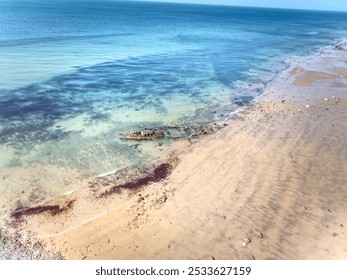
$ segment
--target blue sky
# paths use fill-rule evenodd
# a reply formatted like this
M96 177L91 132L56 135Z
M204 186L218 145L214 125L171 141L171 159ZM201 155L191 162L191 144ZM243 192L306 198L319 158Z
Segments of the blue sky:
M301 9L327 10L343 11L347 11L347 0L150 0L153 2L165 2L188 3L215 4L242 6L265 7L292 8Z

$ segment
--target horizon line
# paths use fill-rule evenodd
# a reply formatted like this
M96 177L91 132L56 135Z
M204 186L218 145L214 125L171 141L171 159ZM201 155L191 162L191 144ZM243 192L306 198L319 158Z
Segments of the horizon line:
M141 0L121 0L119 1L126 2L139 2L156 3L167 4L188 5L192 5L213 6L232 7L249 8L270 9L289 10L310 11L328 12L347 13L347 9L345 10L322 9L306 8L301 8L279 7L259 6L250 6L240 5L230 4L230 5L222 3L196 3L186 2L186 3L170 1L161 1ZM113 0L103 0L106 1L115 1ZM89 1L96 1L94 0L86 0Z
M288 7L284 7L262 6L240 5L233 4L217 3L204 3L178 2L174 2L174 0L170 1L162 1L140 0L103 0L99 1L95 0L62 0L60 1L71 2L84 2L82 1L89 2L132 2L151 3L166 4L189 5L213 6L226 7L252 8L265 9L291 10L298 11L303 11L324 12L347 13L347 9L343 10L326 9L304 8L296 7L298 8ZM41 0L20 0L17 2L39 2L43 0ZM8 0L0 0L0 4L2 2L10 1ZM45 2L47 1L42 1Z

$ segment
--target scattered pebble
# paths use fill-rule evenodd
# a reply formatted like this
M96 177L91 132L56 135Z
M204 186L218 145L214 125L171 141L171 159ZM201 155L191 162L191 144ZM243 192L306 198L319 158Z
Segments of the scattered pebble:
M45 259L60 260L64 257L59 253L46 250L46 245L40 241L34 240L21 240L21 234L19 233L11 234L5 230L0 229L0 260L41 260Z
M308 108L311 106L309 105L304 106L307 108Z
M301 112L301 109L298 109L298 112Z
M328 98L323 99L326 101L328 101Z

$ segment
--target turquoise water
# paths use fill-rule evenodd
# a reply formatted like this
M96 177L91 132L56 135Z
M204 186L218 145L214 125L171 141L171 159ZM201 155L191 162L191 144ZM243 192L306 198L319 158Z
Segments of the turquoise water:
M4 178L0 192L11 201L21 200L19 193L41 190L42 198L63 193L68 179L111 173L124 167L144 165L163 156L172 142L164 141L135 145L124 140L124 133L148 127L160 127L166 125L196 127L203 124L224 119L229 113L258 96L275 74L285 68L284 61L294 55L304 55L336 42L347 34L347 14L343 13L171 4L118 1L20 1L0 0L0 174ZM29 197L22 200L31 202ZM26 174L19 178L18 173Z

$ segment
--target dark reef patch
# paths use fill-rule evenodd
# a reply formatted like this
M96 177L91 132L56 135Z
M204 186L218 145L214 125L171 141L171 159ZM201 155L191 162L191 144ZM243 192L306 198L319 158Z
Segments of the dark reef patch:
M252 96L240 96L236 98L235 97L234 103L235 105L240 106L246 106L250 104L254 99L254 97Z
M169 114L164 102L175 95L184 93L187 97L193 97L195 101L205 102L207 107L212 102L204 98L203 89L209 86L212 78L205 62L201 62L198 54L188 51L174 54L160 55L152 55L107 62L76 69L74 72L57 76L43 82L32 84L14 89L0 90L0 122L4 125L0 132L0 142L5 143L17 149L27 148L31 149L35 144L62 139L69 135L69 131L59 130L52 130L57 122L82 114L87 114L86 125L93 125L100 121L111 121L108 112L126 108L130 110L136 108L149 109L162 115ZM185 60L185 64L178 63Z
M49 128L54 125L54 120L47 118L36 116L38 117L32 117L25 119L21 119L15 118L5 119L0 117L0 122L3 123L3 127L0 133L0 142L5 143L9 146L13 147L17 149L24 149L22 148L31 149L36 143L44 143L48 141L55 141L63 139L69 136L72 133L63 129L57 128L53 131Z

